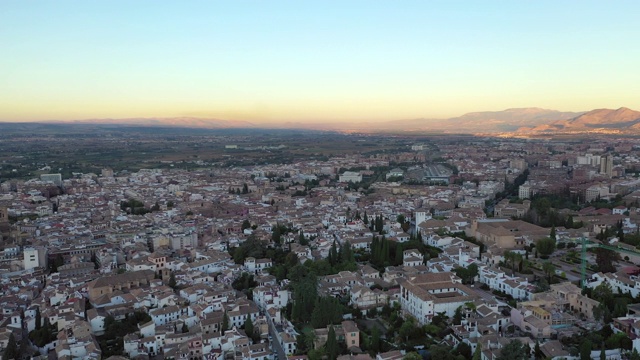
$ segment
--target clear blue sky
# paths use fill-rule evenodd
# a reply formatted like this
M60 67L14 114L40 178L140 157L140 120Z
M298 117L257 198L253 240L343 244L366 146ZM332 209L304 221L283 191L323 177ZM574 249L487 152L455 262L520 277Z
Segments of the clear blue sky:
M0 120L84 119L110 117L192 116L255 121L369 121L456 116L466 112L530 106L575 111L626 106L640 111L640 1L299 1L34 1L4 0L0 5Z

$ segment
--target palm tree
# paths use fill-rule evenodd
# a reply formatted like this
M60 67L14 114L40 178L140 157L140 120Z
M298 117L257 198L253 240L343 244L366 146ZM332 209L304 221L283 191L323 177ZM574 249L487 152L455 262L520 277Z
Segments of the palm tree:
M512 252L508 250L506 251L505 251L503 255L505 262L505 264L507 264L511 263L515 254L515 253Z
M503 255L505 259L505 263L510 264L510 267L512 271L512 275L515 275L515 266L523 260L523 258L521 254L510 251L505 251Z
M551 284L551 280L554 273L555 275L555 272L556 268L554 264L549 261L547 261L543 263L542 268L543 272L547 275L548 279L548 283Z

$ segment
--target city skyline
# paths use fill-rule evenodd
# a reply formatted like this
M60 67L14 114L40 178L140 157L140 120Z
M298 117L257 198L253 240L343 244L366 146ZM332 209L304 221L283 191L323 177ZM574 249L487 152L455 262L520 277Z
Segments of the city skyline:
M470 112L535 107L564 111L586 111L597 108L640 108L640 73L634 67L640 48L632 46L640 31L633 16L640 6L631 1L608 4L596 2L477 3L417 2L392 3L362 1L321 3L272 2L266 3L243 1L228 3L191 2L183 3L122 2L92 3L43 1L34 6L19 2L3 4L4 10L0 16L0 40L9 56L0 57L0 121L30 121L146 117L194 117L244 121L260 124L289 121L296 122L382 121L422 118L449 118Z

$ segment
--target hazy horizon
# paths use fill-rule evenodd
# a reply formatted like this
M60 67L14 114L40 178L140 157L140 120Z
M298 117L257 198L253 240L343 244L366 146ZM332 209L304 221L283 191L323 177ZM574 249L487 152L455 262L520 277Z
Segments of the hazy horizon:
M245 122L257 125L282 124L289 123L318 124L322 123L329 124L341 124L345 121L349 121L355 124L380 123L410 120L420 120L431 121L446 120L474 113L491 112L499 112L511 110L534 109L540 109L546 111L550 111L567 112L563 110L553 109L546 109L533 106L528 107L500 109L483 111L475 111L458 114L448 117L437 118L433 117L429 118L425 117L407 118L394 118L373 120L367 119L338 119L326 120L322 119L290 120L281 120L275 119L267 121L263 120L256 120L252 121L240 119L228 119L216 117L194 116L184 116L180 115L174 116L143 116L121 117L96 117L64 119L32 119L20 120L0 119L0 122L14 122L18 123L25 122L35 123L40 122L79 122L95 120L124 120L143 119L152 120L156 119L160 120L165 119L187 119L218 120L234 122ZM581 111L588 111L594 109L589 109Z
M466 113L532 107L569 112L625 107L640 110L640 75L635 64L640 55L640 48L632 45L640 35L635 15L640 9L640 3L629 1L610 3L577 1L557 2L420 2L329 1L316 3L285 1L185 2L117 1L105 2L43 1L35 3L6 2L0 15L0 41L6 55L0 58L0 122L97 119L197 117L264 124L279 123L360 123L412 119L443 119L460 116Z

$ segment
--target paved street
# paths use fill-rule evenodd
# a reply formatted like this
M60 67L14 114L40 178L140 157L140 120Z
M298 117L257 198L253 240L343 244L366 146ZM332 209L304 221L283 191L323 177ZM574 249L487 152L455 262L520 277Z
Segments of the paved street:
M277 359L279 359L283 360L287 358L283 348L282 347L278 339L276 326L275 326L274 322L270 320L268 321L269 325L269 334L271 338L270 344L271 342L272 349L277 355Z

